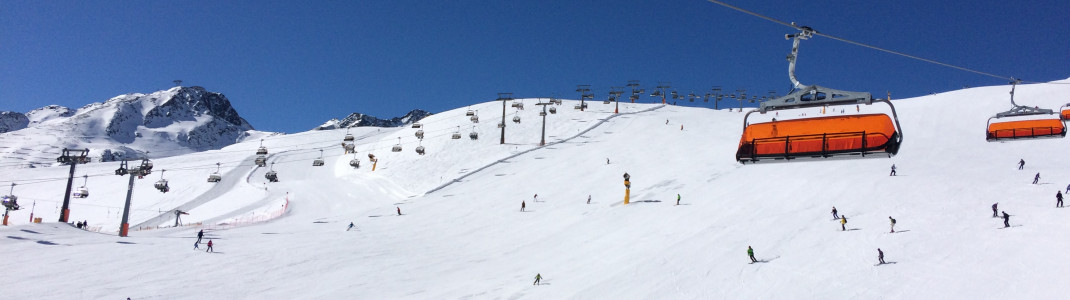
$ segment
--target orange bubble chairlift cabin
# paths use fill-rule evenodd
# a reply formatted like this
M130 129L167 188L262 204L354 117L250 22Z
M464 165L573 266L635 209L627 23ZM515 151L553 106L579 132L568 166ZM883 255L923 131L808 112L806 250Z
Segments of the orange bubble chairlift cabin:
M1012 109L1004 112L998 113L994 116L989 118L987 127L986 136L986 141L999 141L1026 138L1058 138L1065 137L1066 133L1066 129L1063 120L1066 120L1069 110L1064 108L1060 114L1060 118L1051 118L1016 120L998 122L992 123L993 119L997 119L1039 115L1055 115L1055 110L1017 105L1013 99L1015 87L1020 81L1017 80L1012 83L1011 97Z
M894 107L888 99L873 99L870 93L837 90L815 85L807 86L800 83L793 74L800 40L809 38L814 32L809 27L801 27L801 33L785 37L794 39L792 52L789 56L789 77L793 83L795 91L785 96L762 102L758 108L747 113L744 119L744 129L736 155L737 161L744 163L765 160L789 160L803 158L827 158L835 156L849 156L866 157L870 155L891 157L897 153L902 140L901 130ZM747 119L755 112L764 114L768 112L813 107L824 107L834 105L871 104L875 101L886 103L891 109L891 115L881 114L859 114L784 120L750 124Z

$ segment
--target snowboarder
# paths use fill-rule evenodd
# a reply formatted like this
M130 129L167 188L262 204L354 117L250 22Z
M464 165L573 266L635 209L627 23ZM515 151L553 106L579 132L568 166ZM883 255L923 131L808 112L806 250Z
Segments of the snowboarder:
M1024 159L1021 159L1019 163L1018 162L1019 166L1018 169L1021 170L1024 168L1024 163L1025 165Z
M755 257L754 254L754 252L751 246L748 246L748 250L747 251L748 255L752 262L752 263L757 262L758 262Z
M894 163L891 167L891 171L889 176L896 176L896 167Z
M587 204L590 204L591 199L591 195L589 195L587 200Z
M534 285L539 285L542 278L541 274L539 273L537 273L536 277L535 275L535 280L533 284Z
M353 222L351 222L348 227L347 230L348 231L350 230L355 226Z
M839 217L837 209L833 206L832 208L832 212L834 219L839 219Z
M841 231L845 231L845 224L847 223L845 214L842 216L840 221L841 225Z
M679 205L680 203L681 198L680 194L677 194L676 205Z
M890 216L889 217L890 221L890 225L891 229L890 233L894 233L894 227L896 223L896 220Z
M207 244L207 247L206 252L214 252L213 249L213 244L212 240L209 240Z
M1005 228L1007 227L1011 227L1009 225L1009 217L1011 216L1004 211L1003 210L1002 214L1004 222Z
M1057 199L1057 207L1063 207L1063 197L1061 191L1057 191L1056 197Z
M198 232L197 237L197 243L200 243L204 235L203 229L202 229Z
M399 216L402 215L400 208L401 207L396 207L397 209L397 213Z
M522 203L520 211L522 212L525 211L526 204L522 199Z
M879 264L886 264L886 262L884 260L884 255L883 251L879 248L878 247L878 252Z
M1037 184L1040 178L1040 176L1039 171L1035 176L1034 180L1032 184Z
M998 218L998 211L997 207L998 203L994 203L991 207L993 212L993 216L994 218Z

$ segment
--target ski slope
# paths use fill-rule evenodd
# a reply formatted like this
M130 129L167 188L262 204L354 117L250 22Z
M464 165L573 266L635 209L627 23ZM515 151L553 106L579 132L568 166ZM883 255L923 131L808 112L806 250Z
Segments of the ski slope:
M983 138L986 119L1009 108L1008 86L992 86L893 101L902 124L903 144L897 157L741 165L733 161L744 114L727 110L621 103L621 114L613 114L613 106L590 100L588 112L571 109L579 101L567 101L547 118L547 146L539 147L540 121L535 99L524 99L526 111L507 107L506 145L499 144L500 101L474 104L480 123L470 122L463 107L423 119L425 140L417 141L414 128L354 128L358 154L343 155L340 145L344 130L316 131L264 138L272 167L256 168L252 163L258 143L247 142L216 150L155 160L154 172L134 185L131 226L156 229L132 230L129 237L116 237L127 178L112 175L117 163L80 164L75 176L89 175L90 198L72 200L72 220L87 220L98 233L55 223L66 180L43 180L66 177L67 167L0 170L0 186L18 182L15 191L25 209L11 213L12 226L0 227L0 248L10 255L0 265L8 279L2 298L263 299L291 298L430 299L603 299L992 298L1061 299L1059 281L1070 263L1059 259L1069 243L1056 238L1069 229L1065 210L1055 208L1054 194L1070 183L1065 138L989 143ZM1070 84L1019 85L1015 97L1017 103L1056 109L1067 101ZM215 254L190 250L201 228L215 244ZM1010 229L991 216L991 203L1012 215ZM623 205L622 173L632 175L631 204ZM163 194L152 188L162 169L173 190ZM285 207L283 216L254 223L241 221ZM189 212L182 222L199 224L172 228L175 207ZM830 216L832 205L848 218L847 232ZM205 183L218 161L222 166L223 182ZM44 224L27 224L32 201ZM273 167L281 181L267 184L263 174ZM887 106L862 106L860 113L887 112ZM749 264L746 247L751 245L761 263ZM898 219L896 234L889 233L888 216ZM884 250L887 264L877 266L877 248ZM323 148L326 166L311 166ZM428 155L415 155L414 147L426 146ZM536 272L543 276L542 285L532 286ZM379 158L373 172L368 152ZM400 139L403 152L389 151ZM1026 160L1025 170L1017 170L1018 159ZM892 163L899 176L887 176ZM347 164L360 158L360 169ZM1041 184L1030 184L1039 171ZM522 123L511 123L515 111ZM467 138L474 129L480 139ZM449 138L458 130L463 139ZM358 229L345 231L351 221Z

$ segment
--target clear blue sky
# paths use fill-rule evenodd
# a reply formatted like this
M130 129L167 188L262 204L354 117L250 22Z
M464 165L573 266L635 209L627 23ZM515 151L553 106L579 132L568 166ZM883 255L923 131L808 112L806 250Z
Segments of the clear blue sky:
M518 97L555 96L577 100L576 84L591 84L597 99L605 98L610 86L623 86L629 80L639 80L649 91L660 81L669 82L681 93L705 93L713 85L765 95L772 89L782 95L790 89L785 58L792 44L782 37L793 29L700 0L634 1L541 0L529 1L30 1L0 1L0 109L24 112L53 103L76 108L121 94L167 89L176 78L227 95L242 116L260 130L290 132L306 131L326 120L357 112L383 117L399 116L414 108L436 112L494 99L497 92L511 92ZM844 38L986 72L1038 82L1070 78L1070 0L1013 1L730 1L734 5ZM896 99L974 86L1003 84L1007 81L920 62L818 36L802 44L797 74L803 83L884 95L889 90Z

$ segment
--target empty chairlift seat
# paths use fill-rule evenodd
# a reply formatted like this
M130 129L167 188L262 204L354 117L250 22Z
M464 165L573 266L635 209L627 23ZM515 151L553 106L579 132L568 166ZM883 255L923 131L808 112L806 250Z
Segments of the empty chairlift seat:
M864 155L883 152L893 156L898 150L900 138L892 119L886 114L864 114L862 115L834 116L792 120L776 121L752 124L744 129L736 156L739 161L756 161L763 158L788 159L807 157L828 157L837 155L852 154Z
M987 140L992 141L1008 139L1050 137L1065 137L1066 133L1065 124L1059 119L1035 119L1031 120L1023 120L989 123L987 129Z
M1060 117L1063 120L1070 120L1070 103L1066 104L1068 105L1065 105L1061 108Z

